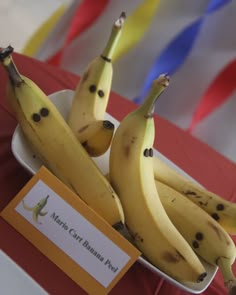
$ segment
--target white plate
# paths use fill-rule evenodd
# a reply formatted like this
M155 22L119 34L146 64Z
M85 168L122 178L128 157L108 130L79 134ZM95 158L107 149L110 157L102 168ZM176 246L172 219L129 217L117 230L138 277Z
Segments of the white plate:
M45 292L36 282L20 267L8 256L1 250L0 251L0 278L1 294L8 295L30 294L33 295L46 295L49 294Z
M18 124L15 130L12 140L12 151L15 157L23 167L25 167L31 174L35 174L42 164L39 159L36 158L25 139L21 129ZM205 267L207 272L207 276L202 283L194 283L182 284L173 279L155 267L146 260L140 256L139 262L155 273L163 277L168 281L178 287L186 291L191 293L198 294L202 293L209 285L213 279L216 273L217 268L208 264L203 261ZM72 90L63 90L50 95L50 98L57 107L61 113L66 120L71 105L73 92ZM108 172L109 149L104 155L98 158L92 158L104 174ZM192 178L166 158L155 149L153 153L171 166L176 170L189 178L193 180ZM109 114L106 114L106 119L112 121L117 128L119 122Z

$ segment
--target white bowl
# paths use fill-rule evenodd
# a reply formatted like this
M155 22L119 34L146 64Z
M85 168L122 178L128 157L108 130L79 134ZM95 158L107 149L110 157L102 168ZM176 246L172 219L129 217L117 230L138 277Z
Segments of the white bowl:
M37 159L25 139L21 129L19 125L18 125L15 130L13 135L11 148L13 153L15 157L23 167L27 169L31 174L35 174L42 164L38 158ZM142 257L139 257L138 261L153 272L163 277L169 282L174 285L190 293L199 294L206 290L209 285L212 281L216 273L217 268L203 261L202 261L207 271L207 275L203 282L197 283L190 283L182 284L170 277L154 266ZM52 101L57 107L65 119L67 117L71 104L72 100L73 92L72 90L64 90L54 93L49 96ZM108 171L109 149L103 156L93 159L103 173L106 174ZM154 155L157 156L167 163L180 173L195 181L194 179L193 179L182 170L178 167L156 150L154 150ZM115 118L108 114L106 114L105 119L112 121L116 127L120 124Z
M1 271L0 280L1 290L1 294L8 295L26 294L39 295L47 295L46 291L31 277L17 264L4 252L0 249L0 259Z

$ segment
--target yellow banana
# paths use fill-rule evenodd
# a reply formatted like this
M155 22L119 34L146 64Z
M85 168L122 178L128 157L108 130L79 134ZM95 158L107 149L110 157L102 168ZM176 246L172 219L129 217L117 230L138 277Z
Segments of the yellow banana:
M92 60L83 74L76 88L68 118L68 123L80 142L84 132L78 132L78 130L83 130L84 126L87 126L92 123L97 121L104 120L104 118L108 102L110 93L113 75L113 67L112 60L114 51L117 45L122 31L122 27L125 19L125 15L123 12L115 23L114 23L110 37L104 50L101 55ZM102 140L100 140L102 146Z
M107 151L110 146L114 131L115 127L113 123L108 120L99 120L91 123L83 127L82 129L78 130L78 133L82 132L81 133L80 141L83 146L91 157L97 157L103 154Z
M154 157L154 171L155 179L166 184L171 187L183 194L187 197L197 205L199 206L215 219L229 234L236 234L236 204L232 202L226 200L216 194L211 192L190 180L176 171L157 157Z
M58 110L45 94L33 81L19 73L12 59L11 54L13 48L9 46L0 52L0 59L9 76L9 81L7 91L7 97L26 138L40 158L43 164L47 167L70 188L78 194L85 203L92 208L109 223L113 225L120 222L124 222L123 210L119 199L112 187L76 138L74 134Z
M224 281L226 287L230 290L234 284L236 289L236 279L233 274L231 269L232 265L235 260L235 254L236 254L234 242L225 230L203 210L183 195L165 184L156 180L156 186L162 203L167 214L173 223L196 253L207 262L220 268Z
M49 195L47 195L47 197L40 200L35 206L31 207L27 206L24 201L25 200L22 200L22 204L24 209L28 211L32 211L32 215L33 219L36 223L41 223L39 222L38 221L38 216L43 216L47 215L47 211L42 211L45 206L46 206Z
M153 168L153 145L155 134L154 120L153 117L154 105L157 98L169 84L169 76L161 75L158 79L154 81L151 89L144 103L124 118L116 130L111 145L109 167L109 178L112 185L118 194L124 210L126 225L136 245L147 259L155 266L173 278L181 282L198 282L203 280L206 275L205 269L197 256L182 236L177 230L167 215L160 200L156 189Z

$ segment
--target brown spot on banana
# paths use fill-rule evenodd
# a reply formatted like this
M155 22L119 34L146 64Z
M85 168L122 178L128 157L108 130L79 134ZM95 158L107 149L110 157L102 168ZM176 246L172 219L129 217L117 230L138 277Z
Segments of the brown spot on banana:
M221 211L223 211L225 208L224 204L220 204L222 203L218 204L216 207L216 210Z
M200 196L198 196L196 192L188 190L186 191L181 192L185 195L190 196L192 196L198 198L200 198Z
M96 85L93 84L89 86L89 92L94 93L95 92L97 88L96 89Z
M199 195L194 191L186 190L188 191L183 191L182 193L187 196L190 197L192 197L196 199L201 199L198 202L198 204L202 207L207 207L209 203L209 199L210 201L211 197L208 198L208 200L204 200L204 198L200 195Z
M208 201L204 202L200 201L198 202L201 207L204 207L202 206L207 207L208 205Z
M195 195L193 196L197 195L196 192L192 191L185 191L187 192L183 192L187 195Z
M222 242L223 237L221 231L219 231L218 227L213 223L209 221L208 220L208 225L214 230L220 241L221 240Z
M175 264L176 263L177 263L182 260L186 260L185 259L176 249L176 252L174 253L169 251L165 251L162 256L162 257L166 262Z
M131 143L134 144L137 138L138 137L134 136L131 138Z
M203 240L204 236L203 233L199 232L197 232L195 236L195 238L199 241Z
M100 89L99 91L98 89L98 96L102 98L106 95L105 94L104 91Z
M153 149L151 147L149 150L149 157L153 157Z
M40 111L40 115L43 117L47 117L49 114L49 110L47 108L43 107Z
M212 213L211 215L214 220L218 221L220 218L220 216L216 213Z
M147 157L153 157L153 149L151 148L147 149L149 148L146 148L143 153L144 156Z
M142 242L144 241L142 237L137 233L131 233L131 237L132 237L134 241L139 242L143 243Z
M141 242L145 241L143 239L139 234L139 233L133 231L129 228L128 224L126 224L126 228L127 228L129 234L135 243L136 242Z
M89 126L88 124L82 127L78 130L78 133L80 133L87 129Z
M46 108L44 107L40 109L39 113L33 113L31 117L34 122L40 122L42 116L43 117L47 117L49 114L49 110Z
M84 83L88 78L90 74L90 71L89 70L85 72L82 78L82 79L81 83Z
M192 247L195 249L199 248L199 244L198 241L194 240L192 243Z
M130 153L130 149L131 149L130 145L126 145L124 148L124 153L125 157L129 157Z
M149 156L149 150L146 148L143 153L144 156L147 157Z
M207 275L207 273L205 272L201 274L198 279L198 282L202 282Z
M35 122L39 122L41 120L41 116L37 113L33 113L32 116L32 120Z

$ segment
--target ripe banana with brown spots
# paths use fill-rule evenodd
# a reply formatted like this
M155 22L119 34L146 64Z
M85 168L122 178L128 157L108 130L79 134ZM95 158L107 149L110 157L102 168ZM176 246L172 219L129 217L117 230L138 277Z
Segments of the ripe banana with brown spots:
M85 150L56 107L39 87L30 79L20 74L17 69L14 63L11 55L13 48L9 46L0 52L0 61L3 65L9 76L9 81L6 95L10 105L15 114L26 139L39 157L44 165L49 169L71 189L78 194L82 200L109 223L113 225L124 221L123 209L119 199L112 187Z
M85 127L91 124L100 124L99 122L104 119L110 94L113 76L113 69L112 58L119 41L122 31L123 24L125 20L125 14L122 13L119 18L115 21L109 39L101 55L92 60L83 74L76 88L68 118L68 123L71 128L80 142L81 142L83 136L83 141L88 141L90 138L88 137L84 140L85 134L83 134ZM107 145L104 145L101 138L95 146L93 150L97 148L100 144L99 153L93 154L93 156L99 156L107 151ZM105 132L107 137L108 133L111 137L110 140L112 139L113 133L109 132L110 133ZM91 149L87 148L87 144L83 147L90 153ZM99 133L103 136L102 132Z
M236 279L232 271L232 264L234 263L236 251L234 242L229 235L223 228L222 226L213 219L203 210L183 195L162 182L156 181L156 185L159 196L166 212L170 219L196 253L207 262L220 268L223 277L225 285L230 291L234 288L236 289Z
M154 165L154 171L155 179L171 187L177 191L185 195L190 200L200 207L205 211L214 219L230 234L236 234L236 203L231 202L224 199L215 193L211 192L185 177L172 168L167 164L157 157L153 157Z
M126 116L120 123L116 130L111 144L109 172L109 179L112 185L118 194L124 210L126 226L134 240L135 245L152 264L176 280L182 282L198 282L203 280L206 275L205 269L197 256L188 243L178 231L168 217L161 202L156 188L153 170L153 146L155 134L155 129L153 115L155 102L161 93L165 90L169 83L169 76L161 75L158 79L154 81L151 89L146 99L137 109Z

